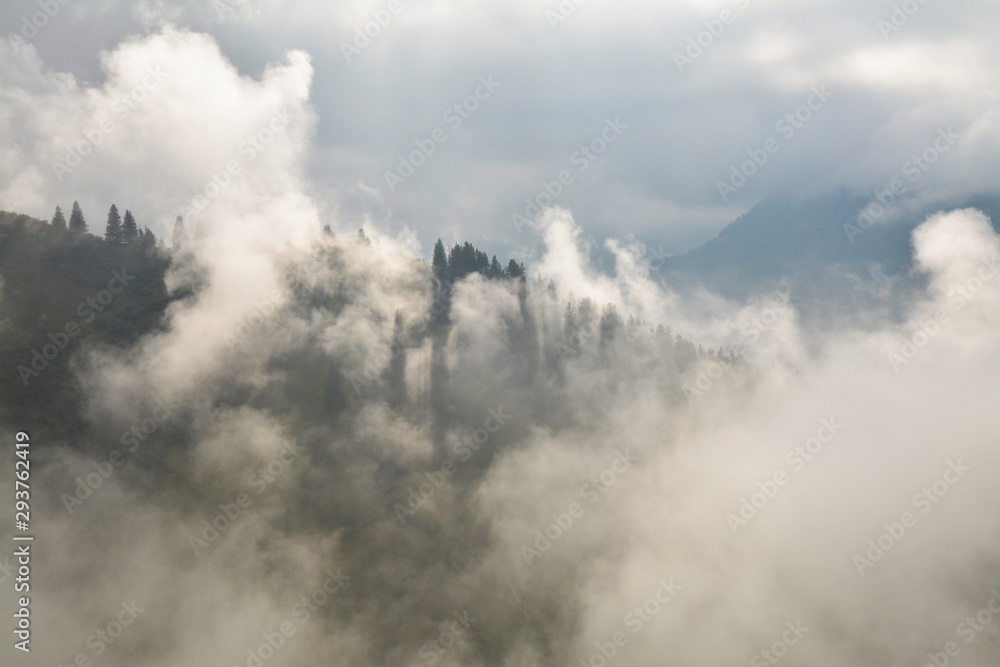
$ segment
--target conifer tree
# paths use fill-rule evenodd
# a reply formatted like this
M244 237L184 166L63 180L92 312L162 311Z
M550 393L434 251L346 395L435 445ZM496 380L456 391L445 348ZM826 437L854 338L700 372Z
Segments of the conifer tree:
M121 219L116 206L113 203L108 213L107 224L105 234L105 241L110 245L114 246L121 245L123 241L122 232Z
M82 211L77 201L74 201L69 222L69 231L82 234L88 232L88 226L82 213Z
M507 265L506 272L507 277L516 278L525 278L525 270L523 264L520 265L512 258Z
M67 223L65 218L59 206L56 206L55 212L51 222L52 226L63 230L67 229Z
M130 210L126 210L122 224L121 231L121 242L125 245L130 245L136 243L139 239L139 230L136 222Z
M439 238L434 246L432 260L432 269L434 274L439 280L443 280L447 274L448 262L442 240Z
M189 241L184 222L182 216L178 215L175 220L172 238L172 249L176 251L186 250Z

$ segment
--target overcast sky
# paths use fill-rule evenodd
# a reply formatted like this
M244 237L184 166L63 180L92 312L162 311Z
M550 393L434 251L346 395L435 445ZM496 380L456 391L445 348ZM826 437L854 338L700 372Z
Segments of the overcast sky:
M996 190L1000 5L994 2L784 2L569 2L545 1L389 2L68 2L47 18L42 3L14 0L1 3L2 35L0 207L45 218L78 198L97 234L112 201L162 235L182 208L234 159L245 168L234 179L268 178L251 170L241 141L274 123L291 156L278 162L304 179L324 221L345 232L366 223L383 232L409 235L426 258L434 239L469 240L497 254L533 254L541 238L529 226L511 221L565 171L555 203L569 209L585 234L597 241L629 237L676 254L697 246L769 193L800 193L810 196L845 190L867 194L899 177L914 153L948 145L921 174L913 189L949 195ZM56 167L104 119L114 128L68 173ZM420 141L435 148L403 182L389 176ZM768 159L739 187L719 191L733 170L754 155ZM295 118L282 126L280 107L288 101ZM366 27L375 35L366 43L355 36ZM142 97L124 110L122 96ZM149 78L149 68L161 67L162 79ZM578 151L592 145L592 159Z

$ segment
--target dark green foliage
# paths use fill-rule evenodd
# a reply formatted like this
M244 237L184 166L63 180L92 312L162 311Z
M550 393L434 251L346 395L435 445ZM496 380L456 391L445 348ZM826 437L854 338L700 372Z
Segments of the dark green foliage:
M503 270L497 259L496 255L493 255L488 269L487 276L491 278L498 278L503 277Z
M123 238L121 219L116 206L113 203L108 214L107 223L105 233L105 240L108 244L113 246L122 245L124 241Z
M448 275L453 280L458 280L476 271L484 275L489 265L489 259L485 252L477 250L469 241L461 245L456 243L448 254Z
M545 387L573 381L575 369L601 373L611 392L640 367L665 390L665 397L683 396L684 374L700 361L712 359L739 366L743 361L721 350L705 352L661 326L655 334L647 325L630 318L626 326L611 303L598 310L590 299L568 299L560 331L555 285L524 281L524 267L512 259L504 271L496 257L489 258L469 243L456 244L442 262L444 245L435 246L434 279L424 273L434 297L428 320L407 322L400 312L391 321L393 344L388 362L379 376L347 377L341 361L313 346L272 360L295 380L295 386L276 409L287 411L314 411L312 417L326 419L352 411L361 401L383 400L395 410L430 413L436 444L445 447L444 433L456 415L472 413L460 406L475 399L468 391L454 392L465 383L454 381L446 360L452 331L449 310L453 280L478 272L517 298L520 313L501 315L506 344L489 376L520 390L537 392L539 411L569 409ZM4 285L0 310L4 319L4 335L0 337L0 421L34 423L41 432L80 438L97 426L86 421L77 370L87 367L90 351L110 348L127 349L160 327L170 299L184 299L199 287L169 297L163 279L170 261L187 262L186 258L156 250L156 236L147 228L137 231L134 242L118 244L108 241L23 216L0 212L0 271ZM299 272L291 288L290 311L301 318L320 308L335 317L366 290L348 257L359 249L329 240L320 244L314 259L326 269L323 282L310 281L311 272ZM422 396L410 397L406 351L421 348L430 340L431 352ZM134 276L98 310L89 302L107 290L115 273ZM249 389L234 386L224 400L239 405ZM187 236L180 218L175 225L175 246L182 248ZM47 361L38 355L46 346L51 353ZM108 217L113 230L114 210Z
M473 273L478 273L489 279L498 279L507 277L524 278L524 266L513 260L509 262L507 270L504 270L495 255L491 258L484 252L474 247L471 243L455 244L446 255L443 242L439 238L434 247L432 262L432 270L438 279L450 282L459 280Z
M75 233L83 234L89 231L89 229L84 217L81 209L77 201L74 201L71 212L71 216L69 222L69 230Z
M439 238L434 247L432 261L432 269L436 278L443 280L447 276L448 262L443 243Z
M130 245L136 243L139 239L139 230L135 220L130 210L126 210L121 229L121 242L126 245Z
M67 223L65 218L59 206L57 206L51 223L53 227L64 230L67 229Z
M139 245L148 251L155 249L157 240L153 232L147 227L145 227L140 236Z
M0 211L0 234L6 234L0 247L0 272L4 283L0 306L6 329L0 339L0 415L7 423L36 424L40 430L70 435L84 428L79 388L69 360L83 350L104 345L127 347L158 326L169 299L162 279L168 262L157 253L141 247L113 246L88 233L73 233L27 216ZM134 277L99 311L87 302L107 288L115 273L124 271ZM35 376L32 365L43 366L33 353L51 345L59 350ZM67 335L68 325L75 325L75 335Z
M513 258L509 262L505 272L507 277L525 279L525 269L523 264L518 264Z

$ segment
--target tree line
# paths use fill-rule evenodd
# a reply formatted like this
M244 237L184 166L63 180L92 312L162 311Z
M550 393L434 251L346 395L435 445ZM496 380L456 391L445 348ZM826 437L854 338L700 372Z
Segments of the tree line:
M435 277L444 282L456 281L472 273L479 273L488 278L525 278L525 269L523 264L518 264L514 259L510 259L506 267L502 267L494 254L490 260L485 252L478 250L469 241L462 244L456 243L446 255L442 239L438 239L434 247L432 259L432 269Z
M150 248L156 246L157 239L148 226L140 228L131 211L126 209L124 219L120 214L116 205L112 204L108 213L104 239L107 244L113 246L133 246ZM71 233L83 234L89 232L89 228L78 201L74 201L68 223L60 207L57 204L51 223L54 228L61 229L68 229Z

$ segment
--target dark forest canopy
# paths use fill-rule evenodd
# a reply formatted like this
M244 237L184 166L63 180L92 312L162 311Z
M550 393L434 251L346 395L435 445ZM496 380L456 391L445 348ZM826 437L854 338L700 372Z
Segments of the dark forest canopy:
M80 393L69 358L78 351L106 346L126 350L143 336L168 326L166 315L169 303L191 297L197 286L169 293L165 279L172 263L191 261L186 239L177 253L159 243L149 229L141 230L130 210L122 218L112 205L103 239L88 233L80 206L74 202L71 222L67 225L59 208L51 223L12 213L0 213L0 270L4 280L2 294L3 316L12 327L0 342L0 370L5 376L0 397L5 414L33 415L38 422L69 433L81 426ZM590 298L559 297L551 281L527 281L524 266L511 258L506 265L466 241L447 250L440 239L435 243L428 277L435 300L424 327L406 343L415 348L431 337L437 346L449 330L454 285L474 273L499 283L517 297L521 310L520 320L507 322L512 368L521 368L523 377L546 372L559 379L566 365L595 355L605 363L652 354L660 358L665 375L675 377L702 358L745 367L745 360L730 352L705 350L662 325L655 327L629 317L624 321L613 304L594 304ZM357 243L342 243L331 231L320 234L323 261L332 271L334 284L292 286L293 300L305 307L321 307L338 314L350 301L342 284L351 254L373 251L372 241L359 230ZM379 388L379 382L399 383L403 370L395 368L393 377L363 381L364 391L353 391L345 373L333 373L341 379L327 387L324 405L337 412L356 400L378 400L401 395L400 387ZM412 332L414 325L396 317L395 328ZM113 280L123 274L128 283L123 290ZM674 381L672 393L680 396L681 385ZM109 283L114 294L101 295Z

